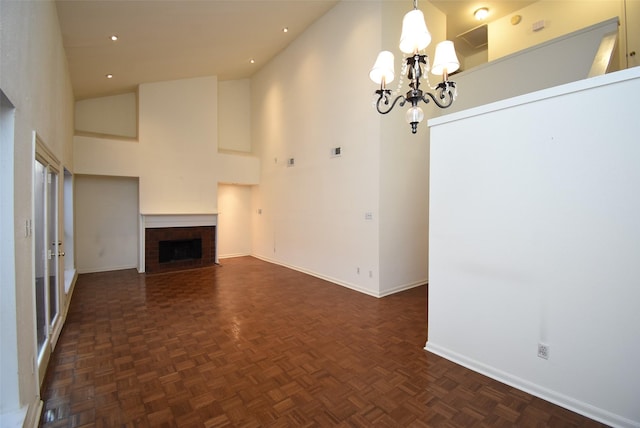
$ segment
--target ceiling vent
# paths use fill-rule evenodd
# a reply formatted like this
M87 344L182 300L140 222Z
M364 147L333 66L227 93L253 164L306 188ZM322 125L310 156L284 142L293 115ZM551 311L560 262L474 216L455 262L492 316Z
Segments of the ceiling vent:
M478 49L487 46L488 42L488 35L487 24L482 24L458 35L457 38L463 40L474 49Z

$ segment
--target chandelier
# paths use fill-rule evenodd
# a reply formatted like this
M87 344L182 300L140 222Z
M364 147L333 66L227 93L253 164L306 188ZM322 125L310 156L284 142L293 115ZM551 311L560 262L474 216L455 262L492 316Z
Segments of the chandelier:
M419 53L431 43L431 36L427 28L422 11L417 8L417 0L413 0L413 9L404 16L399 48L403 53L408 55L403 61L401 76L406 74L410 89L403 95L399 95L392 101L391 90L385 87L394 80L394 54L388 50L380 52L369 75L373 82L380 85L380 89L375 91L378 96L375 109L381 114L388 114L397 104L402 107L408 102L411 106L406 113L406 120L411 125L412 133L417 133L417 126L424 118L424 113L419 106L420 101L428 104L431 100L440 108L446 108L452 105L456 96L456 83L448 80L449 74L458 70L459 64L452 41L445 40L436 45L434 64L430 67L428 55ZM430 87L428 76L429 70L433 74L442 76L442 81L434 87ZM424 92L420 87L422 77L426 77L426 83L434 93ZM401 77L396 94L400 92L402 81Z

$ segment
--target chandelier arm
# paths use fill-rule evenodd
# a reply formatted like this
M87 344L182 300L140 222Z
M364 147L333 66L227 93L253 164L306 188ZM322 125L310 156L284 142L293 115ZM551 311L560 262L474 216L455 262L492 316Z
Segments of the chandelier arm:
M378 99L376 105L377 112L381 114L386 114L390 112L395 106L398 102L401 107L405 104L407 100L404 95L400 95L394 99L389 108L385 110L381 109L381 104L388 105L389 103L389 98L385 96L381 95Z
M448 87L445 88L444 86L438 85L438 95L436 96L429 92L427 92L423 95L422 100L426 103L430 102L427 96L440 108L446 108L450 107L453 103L455 96L452 90ZM454 82L450 82L449 85L450 85ZM455 86L452 87L455 88Z

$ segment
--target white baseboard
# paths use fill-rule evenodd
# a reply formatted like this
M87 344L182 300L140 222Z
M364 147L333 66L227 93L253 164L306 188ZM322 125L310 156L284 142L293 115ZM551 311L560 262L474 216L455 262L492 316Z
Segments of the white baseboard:
M338 285L375 297L380 297L377 293L359 286L314 272L307 269L285 263L265 257L256 255L252 256L264 261L278 265L310 275L315 277L332 283Z
M38 398L37 402L29 406L29 410L26 415L23 425L24 428L38 428L43 408L43 401Z
M304 273L344 287L370 296L378 298L384 297L393 294L423 285L426 282L420 282L399 286L391 290L387 290L383 293L378 293L351 283L334 278L303 268L285 263L265 257L257 255L252 255L252 257L271 263Z
M114 266L104 267L100 267L78 268L77 270L78 274L96 273L114 271L130 269L138 269L138 264L132 265Z
M69 293L74 283L77 278L77 271L74 267L73 269L65 269L64 272L64 280L65 284L64 287L65 293Z
M427 278L423 280L417 281L403 285L400 285L388 290L383 291L380 295L379 297L383 297L394 294L414 288L422 286L427 284L428 283Z
M431 342L427 342L424 349L469 369L477 372L503 383L516 388L547 401L613 427L636 428L640 428L640 423L636 422L602 409L583 402L553 390L548 389L544 387L500 370L494 367L486 365L480 362L440 346Z
M251 256L251 254L246 253L235 253L231 254L221 254L217 257L220 259L225 259L229 258L242 257Z

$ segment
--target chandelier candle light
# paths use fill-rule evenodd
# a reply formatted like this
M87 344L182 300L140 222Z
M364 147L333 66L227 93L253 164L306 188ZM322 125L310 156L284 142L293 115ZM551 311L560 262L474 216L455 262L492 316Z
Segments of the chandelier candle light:
M427 103L431 100L440 108L448 108L456 98L456 83L448 80L449 74L458 70L459 64L452 41L445 40L436 45L434 64L430 71L436 75L441 75L443 80L435 88L429 88L435 91L435 95L429 92L423 92L420 88L420 79L424 76L423 68L425 72L428 86L429 57L425 54L419 54L431 43L431 36L427 28L422 11L417 8L417 0L413 1L414 8L404 16L402 30L399 47L402 52L408 55L404 60L401 73L406 73L409 82L410 90L404 95L399 95L391 102L391 89L386 89L386 85L394 80L394 55L389 51L380 52L369 75L373 82L380 85L380 89L375 91L378 96L375 109L381 114L388 114L398 103L402 108L408 101L411 105L406 114L406 120L411 125L412 133L417 133L417 124L424 119L424 113L418 105L420 101Z

